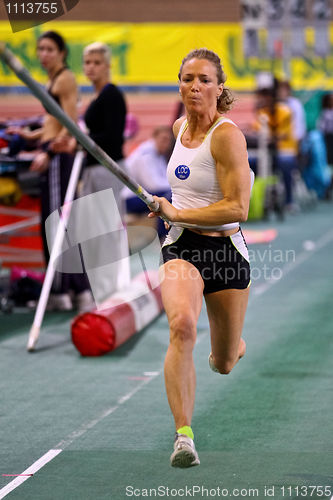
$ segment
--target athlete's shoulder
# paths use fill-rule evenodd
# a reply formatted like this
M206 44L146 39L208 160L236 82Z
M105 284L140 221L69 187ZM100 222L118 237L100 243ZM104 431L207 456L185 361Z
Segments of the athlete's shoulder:
M245 141L244 135L237 125L230 120L229 119L225 121L222 121L217 125L213 131L212 136L212 140L227 140L230 138L238 138L236 137L243 138L244 138Z
M237 148L246 148L246 141L243 132L233 123L227 121L222 123L214 129L212 135L211 146L211 150L213 154L220 149L229 149L230 147Z
M182 116L175 121L173 125L173 133L175 137L176 138L177 138L179 131L186 118L185 116Z

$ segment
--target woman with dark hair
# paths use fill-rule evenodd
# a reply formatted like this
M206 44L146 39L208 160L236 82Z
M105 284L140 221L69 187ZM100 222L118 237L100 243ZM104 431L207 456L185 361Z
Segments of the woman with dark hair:
M218 55L207 49L198 49L189 53L182 62L179 74L179 91L185 107L185 115L177 120L174 125L176 143L168 165L168 178L172 191L172 205L166 198L154 197L160 206L159 213L149 213L150 217L163 216L173 224L162 248L162 297L170 328L170 341L165 361L165 381L168 400L175 422L176 435L173 452L170 459L173 467L189 467L200 463L194 444L191 423L194 404L196 379L192 353L196 340L196 327L204 296L207 308L211 339L210 367L215 373L228 374L245 353L246 347L241 335L249 293L250 275L248 252L239 224L247 219L251 187L253 177L248 164L245 138L236 125L224 115L234 100L229 90L224 87L226 76L222 69ZM181 226L188 223L193 225L190 230Z
M63 203L70 176L73 163L74 155L67 152L62 152L60 147L55 145L57 141L68 134L68 130L51 115L47 113L44 118L43 126L39 129L32 131L12 127L8 132L17 133L27 139L38 139L40 144L40 151L35 157L31 165L31 170L40 173L41 189L41 212L42 217L41 226L45 261L49 261L49 255L45 231L45 221L49 215L60 208ZM49 94L62 108L65 113L76 122L77 119L77 108L78 94L77 85L73 74L67 66L66 59L68 51L63 37L54 31L47 31L40 36L37 42L37 55L43 69L47 72L48 80L46 87ZM71 310L73 306L69 291L73 291L77 296L77 306L79 310L91 309L94 305L86 276L82 274L68 274L56 272L47 309ZM57 228L50 228L52 233Z

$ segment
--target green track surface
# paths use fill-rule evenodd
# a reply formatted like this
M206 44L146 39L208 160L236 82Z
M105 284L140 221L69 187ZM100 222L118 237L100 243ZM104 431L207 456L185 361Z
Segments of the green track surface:
M248 353L227 377L209 371L207 359L210 350L208 324L204 307L199 320L195 360L197 371L197 395L193 423L196 446L202 463L199 467L183 470L171 468L169 464L174 429L164 390L163 361L168 342L168 325L164 315L118 350L101 358L82 358L70 342L70 315L52 314L46 316L38 350L32 354L26 353L27 334L32 321L32 314L1 315L0 356L1 405L0 409L0 490L13 479L1 474L21 473L49 450L58 448L64 451L6 497L12 500L78 500L142 498L253 498L266 499L329 498L333 495L333 317L332 313L333 295L333 204L321 204L311 212L288 218L285 222L247 223L247 229L277 228L278 238L269 245L250 246L255 274L244 332ZM284 270L281 280L271 281L267 279L274 270ZM332 491L330 495L314 490L309 486L329 486ZM305 250L304 242L310 240L316 244L312 250ZM159 487L160 496L148 490Z

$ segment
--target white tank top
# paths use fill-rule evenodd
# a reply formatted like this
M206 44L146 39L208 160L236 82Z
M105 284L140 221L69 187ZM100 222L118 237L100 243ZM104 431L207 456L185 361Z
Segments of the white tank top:
M216 127L224 123L230 123L236 126L230 119L221 117L211 128L207 133L202 143L197 148L187 148L181 142L182 136L187 126L187 120L184 120L180 128L172 155L169 161L167 169L167 178L172 190L172 203L177 209L196 208L200 208L209 205L224 199L218 182L216 170L216 164L211 152L211 142L212 134ZM168 244L173 242L179 237L182 232L182 228L172 226L164 244ZM215 231L224 230L229 230L239 226L239 222L235 222L208 228ZM196 225L197 228L205 229L205 226ZM251 170L251 182L252 184L254 175Z

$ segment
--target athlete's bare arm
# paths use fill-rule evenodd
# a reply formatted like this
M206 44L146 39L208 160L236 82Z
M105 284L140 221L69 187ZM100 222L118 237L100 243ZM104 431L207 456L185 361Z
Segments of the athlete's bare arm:
M156 198L160 205L161 210L155 214L158 215L162 214L171 222L179 222L190 223L205 226L211 226L243 221L247 219L249 205L251 185L250 170L248 162L245 138L240 130L232 124L226 123L216 128L213 133L211 143L211 151L216 163L217 175L221 191L223 195L223 199L206 207L190 209L176 209L165 198Z

